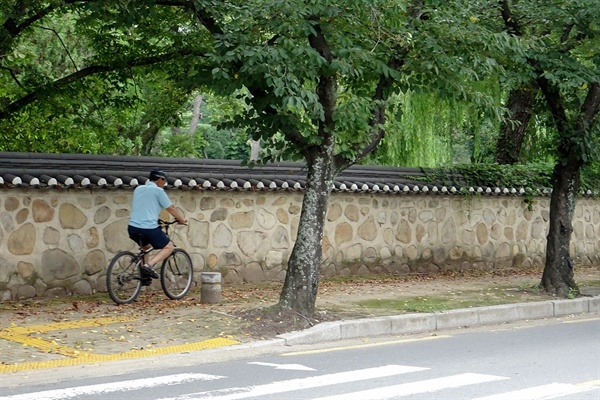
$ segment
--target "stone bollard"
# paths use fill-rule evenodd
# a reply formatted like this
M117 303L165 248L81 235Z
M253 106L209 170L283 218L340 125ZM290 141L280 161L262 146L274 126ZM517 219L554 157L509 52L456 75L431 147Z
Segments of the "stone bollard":
M212 304L219 304L221 301L221 273L217 272L201 272L201 303Z

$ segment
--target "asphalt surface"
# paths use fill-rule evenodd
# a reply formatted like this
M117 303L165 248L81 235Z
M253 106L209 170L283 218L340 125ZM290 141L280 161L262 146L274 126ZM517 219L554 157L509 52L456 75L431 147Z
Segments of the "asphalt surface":
M0 334L0 382L3 374L70 366L98 365L117 360L134 360L141 361L145 358L195 352L210 349L228 350L264 346L287 346L328 342L350 339L432 332L465 327L489 326L520 321L554 318L589 313L596 318L600 312L600 295L596 294L574 299L554 300L452 310L432 313L417 313L371 318L323 322L305 330L286 333L267 340L261 340L245 335L230 335L231 331L239 333L239 320L213 307L193 304L186 308L149 308L147 313L128 312L124 307L112 307L105 310L87 310L74 303L70 309L52 313L47 306L40 312L21 312L17 309L3 312Z

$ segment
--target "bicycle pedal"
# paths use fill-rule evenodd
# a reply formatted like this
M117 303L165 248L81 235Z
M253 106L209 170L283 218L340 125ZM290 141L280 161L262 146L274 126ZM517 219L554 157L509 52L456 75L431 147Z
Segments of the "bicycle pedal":
M146 265L140 267L143 275L146 275L141 278L150 277L156 279L159 277L157 273L151 268Z
M152 282L152 279L150 278L140 278L140 279L142 286L151 286Z

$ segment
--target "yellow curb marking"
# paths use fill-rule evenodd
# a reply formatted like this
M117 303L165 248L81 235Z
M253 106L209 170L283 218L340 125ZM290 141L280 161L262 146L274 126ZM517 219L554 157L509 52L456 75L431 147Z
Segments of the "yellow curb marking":
M136 350L127 352L108 355L94 354L90 353L85 356L74 358L15 364L0 364L0 373L4 373L40 369L53 368L65 366L73 366L85 364L91 364L99 362L114 361L126 359L140 358L193 351L239 344L239 342L231 339L215 338L193 343L143 350Z
M600 319L600 318L590 318L586 319L571 320L561 321L566 324L578 323L595 321L599 321Z
M576 385L581 386L599 386L600 384L600 380L594 380L590 381L579 383Z
M133 321L137 318L127 317L107 317L77 321L69 321L23 327L14 327L3 329L0 333L0 338L36 348L46 353L54 353L72 358L65 359L9 364L0 363L0 373L12 372L37 369L52 368L63 366L70 366L116 360L138 358L193 351L239 344L236 340L221 338L215 338L193 343L133 351L108 355L85 352L44 340L27 336L33 333L43 333L58 330L74 329L87 327L102 326L117 323Z

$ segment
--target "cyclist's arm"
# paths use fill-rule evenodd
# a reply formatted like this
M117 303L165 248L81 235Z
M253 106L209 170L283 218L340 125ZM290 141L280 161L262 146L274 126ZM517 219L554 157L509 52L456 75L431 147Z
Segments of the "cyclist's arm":
M166 211L170 213L178 222L179 224L183 224L187 223L187 220L179 210L172 204L170 206L166 208Z

